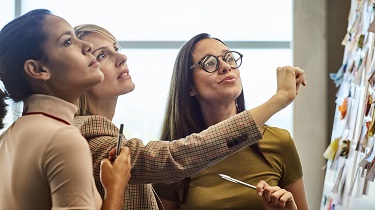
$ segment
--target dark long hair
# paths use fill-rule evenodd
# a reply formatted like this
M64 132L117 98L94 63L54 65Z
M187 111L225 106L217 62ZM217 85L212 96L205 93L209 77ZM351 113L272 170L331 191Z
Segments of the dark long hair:
M31 59L38 60L44 58L44 44L47 38L47 36L43 29L43 23L46 15L51 14L50 10L42 9L35 9L13 20L3 27L3 28L0 32L0 78L4 85L4 89L0 91L1 102L0 103L0 116L2 120L6 114L6 104L5 100L11 98L14 102L18 102L22 101L32 94L33 94L33 90L26 78L26 74L24 71L24 64L26 60ZM4 127L3 123L1 123L0 128Z
M170 86L162 128L160 139L170 141L182 138L194 133L198 133L207 128L204 121L202 112L197 99L190 96L190 91L193 84L193 76L190 67L193 63L192 53L197 42L198 42L204 39L214 39L226 45L224 42L206 33L202 33L193 37L182 46L176 58L171 79ZM245 109L245 103L243 89L240 94L236 99L237 113L243 112ZM182 182L183 188L179 189L183 192L180 203L185 201L189 188L190 177L186 177ZM269 165L271 165L262 152L260 148L259 143L251 144L251 149L263 160Z
M190 96L190 88L193 84L193 76L190 67L193 63L192 53L197 42L198 42L204 39L214 39L219 41L225 45L225 43L218 38L214 38L210 35L206 33L202 33L193 37L182 46L175 61L173 72L171 79L170 86L162 128L161 139L166 140L172 140L182 138L193 133L198 133L207 128L204 121L200 106L196 98ZM240 94L236 99L237 111L239 113L245 110L245 103L243 89ZM260 150L259 143L255 143L251 147L264 161L268 162Z

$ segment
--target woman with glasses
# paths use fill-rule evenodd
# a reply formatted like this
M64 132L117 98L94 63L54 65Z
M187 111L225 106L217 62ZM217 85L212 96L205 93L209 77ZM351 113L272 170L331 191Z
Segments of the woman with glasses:
M130 150L132 165L132 174L124 196L124 209L159 209L156 198L150 183L169 182L174 182L193 175L207 167L216 163L239 150L245 148L258 141L261 135L256 124L261 125L273 114L282 109L294 99L298 85L305 82L303 70L297 69L284 69L284 74L279 74L279 91L269 101L253 110L247 111L214 125L199 133L182 136L173 141L151 141L146 145L139 139L133 138L124 143ZM127 57L119 52L120 47L114 36L106 30L96 25L87 24L75 27L77 37L93 44L92 53L97 59L105 76L104 81L89 90L79 100L79 111L74 120L75 124L89 143L93 158L94 175L98 189L103 189L100 183L99 174L99 160L108 153L109 149L116 145L118 129L111 121L115 113L118 97L132 91L134 87L127 64ZM231 60L229 53L226 59Z
M279 195L275 192L268 198L257 196L257 191L222 179L218 174L224 174L249 184L256 185L261 179L272 186L278 186L293 194L285 208L281 208L285 203L280 204L280 209L295 209L293 195L299 210L304 210L308 209L304 188L301 163L293 140L287 130L265 125L261 127L263 136L262 140L228 157L217 164L206 169L200 173L172 184L154 184L155 189L166 209L258 209L272 209L268 204L275 201L266 200ZM239 52L230 50L220 39L212 38L209 34L203 33L197 35L184 44L177 56L172 77L161 136L161 139L170 140L177 139L190 134L200 132L210 126L227 119L239 113L246 112L242 84L239 67L241 66L243 55ZM295 67L283 67L292 69Z

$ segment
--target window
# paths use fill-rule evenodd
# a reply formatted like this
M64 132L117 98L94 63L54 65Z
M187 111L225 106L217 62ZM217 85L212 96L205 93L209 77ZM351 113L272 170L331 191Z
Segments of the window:
M1 1L0 14L0 26L1 28L7 23L13 19L15 14L15 2L12 0L3 0Z
M117 37L123 47L122 52L128 56L128 64L132 78L136 86L134 91L119 98L116 113L113 121L117 126L121 123L125 124L124 133L128 138L137 137L146 141L158 138L174 60L181 45L193 36L199 33L206 32L225 41L232 50L236 50L244 54L244 62L240 69L244 88L247 108L249 109L266 101L276 90L276 67L284 65L292 65L292 0L272 0L268 1L242 0L233 1L215 0L192 0L188 1L176 0L161 0L157 1L147 0L130 1L124 0L114 0L107 2L92 0L72 1L74 0L57 1L41 0L37 1L23 0L18 0L20 6L19 10L22 15L31 9L44 8L51 10L54 14L62 16L73 26L86 23L94 23L107 29ZM288 129L293 136L293 107L289 106L270 119L268 124ZM4 14L1 8L0 20L4 20ZM147 62L143 61L147 56Z
M117 125L124 124L124 133L130 137L140 137L145 141L158 139L163 118L164 112L164 108L175 58L179 49L126 49L126 46L122 52L128 56L128 64L129 70L136 87L134 91L119 98L116 113L113 122ZM230 48L240 52L244 55L242 67L240 67L241 77L243 84L246 106L250 108L254 107L269 99L272 94L276 92L276 67L279 65L287 65L291 63L292 54L290 49L244 49ZM292 105L277 114L269 120L268 124L284 128L292 132L293 124ZM144 58L147 58L147 62L144 62Z

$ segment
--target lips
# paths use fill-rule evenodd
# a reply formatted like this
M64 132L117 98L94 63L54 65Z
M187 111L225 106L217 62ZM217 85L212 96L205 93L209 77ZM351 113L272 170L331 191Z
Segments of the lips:
M96 65L100 65L99 64L96 59L95 57L91 62L90 61L89 67Z
M125 70L120 72L119 77L118 75L117 79L121 79L124 78L129 77L129 70L127 69Z
M220 81L219 83L230 82L236 81L234 80L237 78L231 75L230 75L228 76L227 76Z

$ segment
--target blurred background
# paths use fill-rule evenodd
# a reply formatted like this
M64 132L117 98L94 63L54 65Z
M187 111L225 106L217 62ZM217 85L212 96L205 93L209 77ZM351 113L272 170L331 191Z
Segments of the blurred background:
M306 188L310 209L319 209L322 193L325 161L322 155L329 142L335 106L334 102L336 89L328 77L329 72L336 72L341 65L343 52L341 41L346 32L348 11L350 6L350 0L270 0L266 1L244 0L229 1L219 0L192 0L188 1L178 0L114 0L108 1L86 0L75 1L71 0L0 0L0 27L20 15L37 8L45 8L64 18L72 25L92 23L106 28L118 38L122 47L121 52L127 55L129 70L136 87L133 92L120 97L114 121L115 125L124 124L124 133L128 138L139 137L146 143L150 140L158 139L171 73L176 55L182 44L196 34L206 32L225 41L231 49L241 52L244 56L243 66L240 67L247 107L249 109L264 102L276 92L276 79L275 74L277 66L294 65L305 69L309 85L302 89L294 103L272 117L267 124L287 129L294 138L302 161ZM6 120L8 127L17 116L10 110Z

